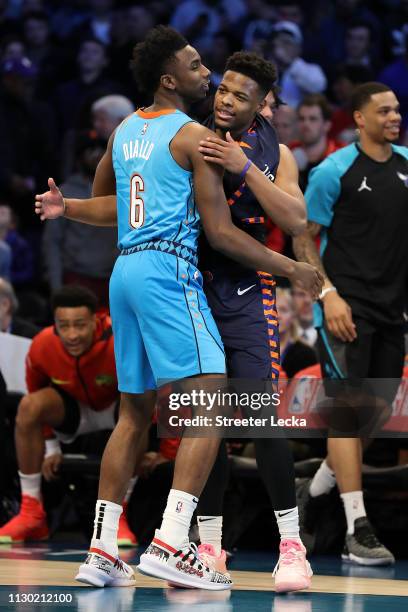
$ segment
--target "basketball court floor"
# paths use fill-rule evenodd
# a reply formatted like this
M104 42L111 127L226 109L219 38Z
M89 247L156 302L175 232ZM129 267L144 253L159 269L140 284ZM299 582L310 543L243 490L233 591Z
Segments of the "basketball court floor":
M86 551L63 545L59 542L24 546L0 546L0 610L36 611L75 610L83 612L126 612L131 610L168 612L231 612L235 611L256 612L408 612L408 561L399 561L394 567L378 568L366 568L342 563L340 559L333 557L315 557L311 559L315 574L310 591L287 595L278 595L274 593L271 574L276 560L275 556L260 552L238 552L229 564L235 585L232 592L210 593L206 591L189 590L167 588L165 583L137 574L137 588L94 589L75 582L73 578L79 563L84 557ZM137 564L140 550L133 549L121 553L122 558L133 565Z

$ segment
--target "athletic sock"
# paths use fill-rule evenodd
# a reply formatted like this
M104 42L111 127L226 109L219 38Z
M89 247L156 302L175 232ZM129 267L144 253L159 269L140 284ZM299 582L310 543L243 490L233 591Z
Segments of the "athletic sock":
M315 497L322 494L329 493L331 489L335 486L336 482L335 474L327 464L325 459L314 476L310 486L309 492L312 497Z
M213 546L217 556L221 555L222 547L222 532L223 516L197 516L197 521L200 539L201 544L209 544Z
M189 530L192 517L198 502L198 498L186 492L173 489L171 489L169 494L160 529L160 534L164 541L177 549L181 548L188 543Z
M363 497L363 493L361 490L340 494L343 502L347 523L347 534L351 535L354 534L354 523L356 519L366 516L366 512Z
M279 531L281 540L286 539L296 540L300 540L299 529L299 520L298 507L293 508L284 510L279 510L274 512L278 526Z
M101 549L113 557L118 557L117 535L120 516L122 512L122 506L112 502L98 499L96 505L93 536L91 542L91 548Z
M24 474L19 471L18 473L19 475L22 495L27 495L36 499L41 502L41 473L31 474Z
M128 488L124 497L123 501L123 505L128 504L130 498L132 494L134 487L135 486L139 476L135 476L130 479L129 483Z

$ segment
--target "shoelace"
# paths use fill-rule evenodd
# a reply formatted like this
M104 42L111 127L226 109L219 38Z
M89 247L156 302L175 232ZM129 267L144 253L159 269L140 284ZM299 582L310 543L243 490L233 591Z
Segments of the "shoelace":
M288 549L285 553L281 553L277 563L273 571L272 576L274 577L279 569L280 565L290 565L301 559L301 552L294 549Z
M365 525L367 526L361 527L358 531L358 539L356 536L357 534L354 534L357 542L368 548L376 548L381 546L381 544L372 530L369 525Z
M191 541L188 546L188 551L180 558L184 562L189 562L191 566L197 565L198 570L200 571L204 569L208 572L210 571L209 567L201 562L199 557L197 545ZM174 555L175 558L182 555L184 549L179 549ZM193 557L190 559L191 555Z

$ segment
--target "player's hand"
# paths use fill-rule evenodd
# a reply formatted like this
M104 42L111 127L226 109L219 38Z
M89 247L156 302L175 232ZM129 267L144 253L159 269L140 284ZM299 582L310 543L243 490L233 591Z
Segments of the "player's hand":
M337 292L333 291L326 294L323 300L324 314L326 323L329 330L334 336L345 342L351 342L357 338L356 327L352 318L352 310L345 300L340 297Z
M35 196L35 213L39 215L41 220L43 221L47 219L54 219L63 216L65 207L64 204L64 200L61 192L52 178L48 178L48 185L50 190L42 194Z
M204 160L221 166L226 170L234 174L240 174L248 161L248 158L242 150L238 142L231 137L230 132L226 132L226 141L225 141L215 136L210 136L203 140L200 141L199 151L203 154Z
M293 273L289 278L290 282L294 287L298 286L311 294L312 299L317 299L321 292L324 282L324 278L317 268L309 264L302 262L295 262L295 269Z
M54 480L58 478L58 474L60 466L62 461L63 456L61 453L50 455L50 456L44 459L42 466L42 473L45 479L48 481Z

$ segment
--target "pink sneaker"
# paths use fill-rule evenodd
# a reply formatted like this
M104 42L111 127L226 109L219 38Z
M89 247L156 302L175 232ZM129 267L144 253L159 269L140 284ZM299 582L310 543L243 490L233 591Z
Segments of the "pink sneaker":
M203 563L212 569L220 573L225 574L230 577L226 567L226 554L225 549L221 551L220 555L216 555L213 545L207 544L202 544L198 546L198 550L199 556Z
M305 589L311 587L311 577L313 573L309 563L306 558L306 550L300 541L286 539L281 541L280 546L280 554L279 559L272 574L275 578L275 592L284 592L295 591Z

